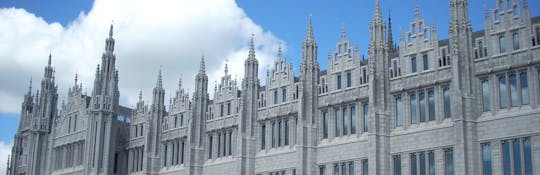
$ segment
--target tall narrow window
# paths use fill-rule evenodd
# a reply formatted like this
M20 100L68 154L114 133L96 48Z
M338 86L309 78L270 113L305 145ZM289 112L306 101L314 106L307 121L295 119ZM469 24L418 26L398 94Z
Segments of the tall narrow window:
M504 175L511 175L511 165L510 148L510 143L507 141L503 141L502 143L503 165L503 169Z
M282 102L286 102L286 98L287 94L286 93L286 89L283 89L282 92Z
M508 107L508 99L506 83L506 77L504 75L500 75L498 79L499 79L499 94L500 108L504 108Z
M342 116L343 130L342 128L343 132L343 135L348 135L348 126L347 126L349 122L347 113L347 108L343 108L342 111Z
M524 159L525 175L531 175L533 174L532 169L532 160L531 143L530 138L524 138L523 141L523 149Z
M520 73L520 81L521 95L522 105L526 105L529 104L529 96L528 85L527 72L524 71Z
M261 125L261 150L264 150L265 148L266 131L266 125L262 124L264 125Z
M337 78L337 89L341 89L342 88L341 83L341 74L338 74L336 78Z
M513 107L518 106L518 98L517 85L517 81L516 76L513 72L512 74L510 74L508 79L509 79L510 88L510 92L511 106Z
M413 124L417 123L417 105L416 94L411 94L410 97L410 110L411 120L411 124Z
M347 171L347 167L346 163L342 163L341 166L341 175L346 175Z
M277 131L278 135L277 133L278 140L277 138L278 146L279 147L281 147L282 141L281 142L282 138L282 132L281 134L282 125L282 121L278 121L278 126Z
M521 147L519 138L512 141L513 154L514 172L515 175L521 175L522 173L521 156Z
M227 104L227 115L231 115L231 104L229 101Z
M216 149L217 153L217 154L218 159L221 155L221 149L222 151L221 146L222 141L221 137L221 133L218 133L218 140L216 144L217 146L217 151Z
M513 49L515 50L519 50L520 48L520 44L519 33L514 33L513 36Z
M323 112L322 117L323 123L322 121L323 125L323 139L327 139L328 137L328 119L327 112Z
M347 80L346 79L347 83L347 87L351 87L352 85L352 76L351 72L347 72L346 76Z
M232 141L233 143L232 136L232 131L229 131L228 138L229 136L228 148L228 152L229 154L227 155L232 155Z
M412 57L411 60L411 71L412 73L416 73L417 71L417 66L416 57Z
M224 115L224 106L222 102L220 105L220 116L223 117Z
M350 107L350 115L351 119L350 117L351 134L356 134L356 130L357 126L356 125L357 119L356 114L357 116L356 111L356 106L354 105Z
M478 41L478 46L479 56L480 58L484 57L483 48L484 48L483 43L482 41Z
M431 89L429 90L428 91L428 112L429 118L428 116L429 120L428 118L429 121L434 121L435 119L435 106L434 91L435 90Z
M369 120L368 115L369 117L368 113L369 108L367 103L364 103L363 106L363 132L368 132Z
M339 137L340 135L340 124L341 126L340 117L341 119L340 115L340 111L339 108L334 108L335 116L334 114L335 122L334 120L335 128L335 137Z
M417 175L417 157L415 153L411 153L413 154L410 154L410 165L411 163L410 170L410 174L413 175Z
M505 53L506 51L506 41L504 36L500 36L499 39L499 49L500 53Z
M366 159L362 161L362 173L363 171L362 175L368 175L369 173L369 167L368 160Z
M435 175L435 156L433 151L430 151L428 154L428 158L429 172L428 171L429 175Z
M276 144L276 123L274 122L272 122L272 148L275 148Z
M278 102L278 94L277 90L274 90L274 104L277 104Z
M489 81L486 79L481 81L482 87L482 92L483 110L485 112L490 111L490 94L489 85Z
M319 168L319 175L324 175L325 173L325 165L320 165Z
M354 162L349 162L349 171L348 175L354 175L355 174L354 171Z
M426 105L425 98L425 94L423 91L419 93L419 103L420 107L419 105L420 122L425 122L426 120Z
M289 145L289 120L285 120L284 123L284 135L285 133L284 140L285 138L284 142L284 145Z
M403 106L401 96L397 96L396 99L396 126L403 126Z
M423 56L423 68L424 70L428 70L429 68L429 62L428 55L426 54L424 55Z
M454 169L453 154L453 150L451 149L446 149L445 152L445 170L445 175L454 175Z
M420 169L419 168L420 175L426 175L426 159L425 154L426 153L423 152L419 153L419 157Z
M443 89L444 105L444 117L446 118L450 118L451 116L451 105L450 92L450 88L448 87L444 87Z
M212 159L212 147L213 143L212 145L213 139L213 137L210 133L208 137L209 138L208 141L208 146L209 144L208 149L208 159Z
M483 169L482 167L483 173L483 175L492 175L492 164L491 149L490 144L483 144L482 147L482 160Z
M399 155L393 157L393 163L394 167L393 169L394 171L393 175L401 175L401 160Z
M340 175L339 172L339 168L340 168L339 164L335 163L337 164L334 164L334 175Z

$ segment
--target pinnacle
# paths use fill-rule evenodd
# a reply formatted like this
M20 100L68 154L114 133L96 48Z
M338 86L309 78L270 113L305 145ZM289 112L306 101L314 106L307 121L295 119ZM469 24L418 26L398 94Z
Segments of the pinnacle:
M113 34L113 25L112 22L110 26L109 37L112 38Z
M158 73L158 77L156 85L157 88L162 88L162 70L160 69L162 69L161 65Z
M248 59L255 59L255 51L254 38L254 34L251 34L250 46L249 50L249 54Z
M341 36L342 40L345 40L346 38L345 25L343 22L341 29Z
M205 64L204 53L201 58L199 72L201 74L205 74Z
M312 14L309 15L308 26L306 40L307 41L314 41L313 27L312 24Z
M48 64L50 67L52 60L51 62L52 58L52 54L50 52L48 60Z

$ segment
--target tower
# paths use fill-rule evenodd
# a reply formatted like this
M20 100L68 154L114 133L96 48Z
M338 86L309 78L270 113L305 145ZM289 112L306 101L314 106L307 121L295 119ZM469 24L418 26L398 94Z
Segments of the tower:
M449 42L449 48L452 67L451 91L452 95L451 115L454 122L454 133L455 139L454 152L456 165L455 166L455 174L479 174L477 159L473 154L479 150L476 145L477 136L476 133L476 123L472 122L479 114L473 106L476 106L476 101L474 100L475 88L475 80L474 61L472 55L472 26L468 14L468 0L450 0L450 7Z
M255 171L256 138L255 131L256 122L257 118L257 98L259 90L258 67L258 62L255 56L255 49L253 36L252 34L250 45L249 53L248 57L245 61L244 65L245 69L245 74L242 83L242 88L243 92L241 97L243 106L242 107L242 114L241 114L239 134L240 134L239 141L240 145L239 149L240 157L239 169L242 175L250 174Z
M193 98L192 116L189 125L188 137L189 141L188 148L189 153L188 162L189 174L202 174L202 166L204 162L204 151L205 145L204 141L205 135L205 118L208 105L209 96L208 93L208 77L206 73L205 63L204 56L202 56L199 71L195 79L195 90Z
M389 64L386 26L382 18L380 7L380 0L375 1L374 15L370 25L370 41L368 50L369 58L369 67L368 90L369 100L368 127L369 137L368 135L369 144L368 148L369 172L375 174L389 174L390 165L387 160L389 156L388 154L390 141L388 136L389 128L385 126L390 125L390 116L387 111L389 110L389 75L387 72Z
M298 157L301 163L299 164L297 168L300 174L304 175L311 174L316 174L316 151L315 147L317 142L316 135L317 131L316 128L315 119L317 112L318 101L317 97L318 93L318 85L319 71L320 71L317 58L317 54L318 46L314 36L311 15L308 22L306 38L302 45L302 60L300 70L301 74L300 79L302 92L299 94L299 98L302 102L299 107L300 111L299 111L297 131L298 134L297 139L297 147Z
M119 97L118 82L118 72L115 66L116 56L114 53L114 47L115 41L113 37L113 25L111 24L108 38L106 40L105 50L102 56L101 64L97 67L96 72L90 105L90 116L88 122L88 135L89 141L87 149L88 155L87 166L87 174L112 174L114 165L114 157L116 149L117 139L116 121Z
M146 150L150 151L146 153L147 157L150 157L151 163L146 163L145 165L151 164L151 167L147 166L147 167L151 173L158 173L161 167L160 161L161 162L160 156L161 150L161 138L162 124L163 118L166 114L164 102L165 91L162 84L162 73L160 68L157 79L156 85L153 90L153 102L151 107L149 128L150 134L148 134L148 139L149 139L147 147Z

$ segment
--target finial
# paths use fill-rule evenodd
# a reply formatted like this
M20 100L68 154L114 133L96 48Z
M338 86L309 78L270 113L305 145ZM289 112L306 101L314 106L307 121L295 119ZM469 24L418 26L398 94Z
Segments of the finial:
M416 0L415 15L415 19L418 20L419 20L420 16L419 3L419 2L420 1Z
M139 100L141 103L142 99L142 90L140 90L139 93Z
M109 37L112 38L113 34L113 22L115 21L112 21L110 26Z
M28 90L28 94L31 94L32 88L32 77L30 77Z
M374 21L377 20L377 21L380 20L382 21L380 9L380 0L376 0L375 2L374 17Z
M254 35L252 32L251 36L250 45L249 52L249 54L248 58L251 59L255 59L255 50L254 39Z
M342 40L345 40L346 36L345 28L345 24L343 23L342 22L341 31L341 36Z
M280 41L278 48L278 58L283 58L282 54L281 43Z
M314 16L310 13L309 15L308 26L306 40L309 41L313 41L314 39L313 33L312 20L312 16Z
M78 74L76 72L75 77L74 81L75 79L75 85L79 84L78 83Z
M200 67L199 72L200 73L204 74L205 72L205 61L204 57L205 59L204 53L205 52L203 52L200 63Z
M182 75L181 73L179 80L179 89L181 89L182 85Z
M225 76L228 75L228 59L226 59L225 70L224 69L225 75Z
M52 58L52 53L49 54L48 63L49 67L50 66L52 61L51 62Z
M161 64L159 70L158 74L158 78L157 82L156 87L161 88L162 86L162 66Z

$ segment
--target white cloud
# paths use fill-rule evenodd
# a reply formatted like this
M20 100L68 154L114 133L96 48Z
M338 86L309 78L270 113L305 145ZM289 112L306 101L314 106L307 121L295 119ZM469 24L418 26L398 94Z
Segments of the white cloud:
M183 86L193 92L193 80L199 66L199 61L204 51L210 83L208 89L213 89L213 82L221 76L226 59L230 60L231 74L237 75L239 82L243 74L243 62L248 54L249 40L251 33L255 34L255 40L261 75L263 66L270 63L273 59L278 46L281 41L252 21L236 4L233 0L206 0L188 1L166 0L96 0L92 8L87 14L81 13L78 18L67 26L62 26L57 23L48 23L41 18L22 9L0 9L0 63L0 100L0 113L19 113L23 95L27 89L29 77L34 77L34 91L41 80L49 52L53 54L53 65L56 69L56 81L59 85L61 99L65 98L67 89L73 85L74 74L78 72L80 81L87 92L91 93L96 65L101 62L101 56L111 20L114 20L114 36L116 40L117 67L120 75L121 104L130 106L136 102L139 89L142 89L146 101L151 101L151 91L155 84L158 68L163 65L164 85L168 95L177 89L179 77L183 74Z
M8 155L12 154L11 153L11 144L7 144L1 141L0 142L0 174L2 174L6 172L7 167L7 163Z

